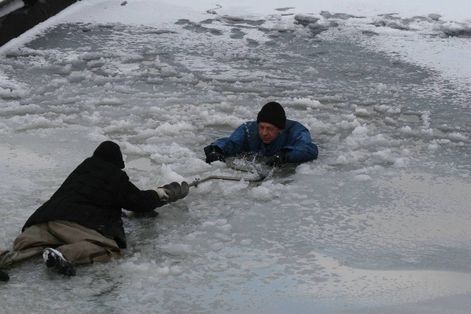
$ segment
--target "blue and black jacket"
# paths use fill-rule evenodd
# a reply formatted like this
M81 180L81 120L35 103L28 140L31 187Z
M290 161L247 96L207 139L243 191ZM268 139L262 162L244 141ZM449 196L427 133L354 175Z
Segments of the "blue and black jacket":
M300 163L310 161L316 159L318 155L318 148L312 141L309 130L300 123L292 120L286 120L286 126L281 132L275 140L268 144L263 143L258 133L258 125L256 121L251 121L244 123L235 130L229 137L218 139L209 146L218 146L223 152L226 157L233 156L243 153L258 153L264 156L272 156L281 152L285 153L285 161L291 163Z

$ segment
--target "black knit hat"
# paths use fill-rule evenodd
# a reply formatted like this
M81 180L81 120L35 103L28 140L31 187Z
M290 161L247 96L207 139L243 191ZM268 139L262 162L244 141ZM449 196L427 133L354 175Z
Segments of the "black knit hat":
M257 123L262 122L266 122L274 125L280 129L284 129L286 122L286 117L285 112L283 108L279 103L275 102L270 102L265 104L260 111L257 116Z
M111 141L104 141L97 147L92 156L111 163L117 166L121 169L125 169L125 166L122 155L119 145Z

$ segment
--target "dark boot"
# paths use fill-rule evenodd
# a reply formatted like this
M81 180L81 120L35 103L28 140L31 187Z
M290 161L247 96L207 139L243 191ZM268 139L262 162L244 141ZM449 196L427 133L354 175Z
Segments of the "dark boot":
M62 253L55 249L51 248L46 248L43 252L43 259L45 263L48 268L54 268L55 271L66 276L74 276L76 273L74 266L62 255Z

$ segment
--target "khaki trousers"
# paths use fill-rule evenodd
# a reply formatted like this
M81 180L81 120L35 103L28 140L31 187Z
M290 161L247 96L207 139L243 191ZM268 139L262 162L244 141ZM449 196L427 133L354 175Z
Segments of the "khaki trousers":
M0 268L11 266L13 264L41 254L44 249L48 247L55 248L61 252L68 261L74 264L87 264L95 262L107 262L112 258L121 256L120 249L115 241L106 237L94 230L85 227L73 222L59 220L31 226L26 229L15 239L12 251L8 251L0 252Z

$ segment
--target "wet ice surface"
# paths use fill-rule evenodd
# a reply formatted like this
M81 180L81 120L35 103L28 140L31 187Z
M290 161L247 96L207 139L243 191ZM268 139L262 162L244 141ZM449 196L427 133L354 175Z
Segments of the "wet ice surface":
M39 260L28 262L11 271L11 283L0 287L2 308L7 312L45 312L65 310L74 312L195 313L363 313L369 311L373 313L464 313L470 304L465 295L471 294L470 199L470 97L460 84L440 77L437 73L368 48L374 33L337 27L346 15L321 19L280 15L249 19L211 16L205 21L178 20L172 29L117 25L61 24L18 50L11 50L0 61L0 119L2 188L0 193L2 221L0 247L8 247L29 215L56 190L67 174L103 140L111 139L119 142L126 157L128 175L143 189L178 180L187 180L212 174L245 175L220 163L205 165L201 148L217 138L225 135L242 122L254 118L262 104L273 99L285 105L289 117L307 125L320 149L320 159L277 174L261 183L212 181L191 190L187 199L159 209L159 218L126 218L129 248L123 258L109 264L78 268L78 276L67 280L47 272Z

